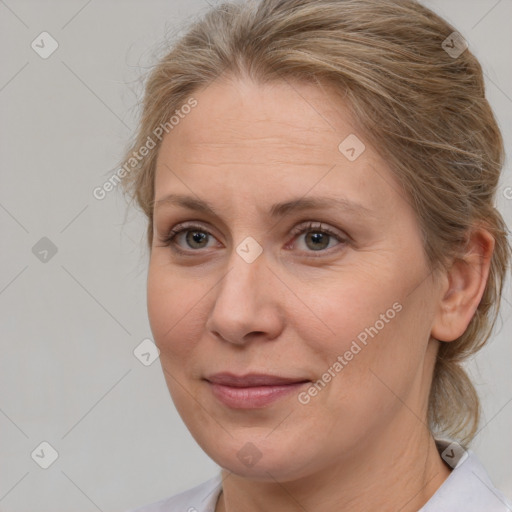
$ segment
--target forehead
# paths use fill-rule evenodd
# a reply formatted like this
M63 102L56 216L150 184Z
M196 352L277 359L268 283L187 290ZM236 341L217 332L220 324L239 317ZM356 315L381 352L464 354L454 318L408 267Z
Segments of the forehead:
M359 197L362 193L373 203L383 196L385 184L396 195L398 186L384 163L358 130L348 109L329 87L306 83L276 82L262 85L248 79L223 80L215 82L193 94L198 104L164 139L158 155L156 178L157 197L176 188L189 192L190 184L201 182L200 189L195 190L201 195L227 194L231 191L261 201L266 194L298 196L307 193L308 189L323 194L339 190ZM346 140L360 142L363 149L358 159L350 160L340 150L340 143Z
M198 102L197 106L172 132L176 146L196 147L201 146L206 151L210 145L220 152L225 147L271 147L275 149L297 146L306 148L312 157L324 154L329 147L336 158L338 144L349 134L355 131L354 124L349 112L343 105L328 86L319 86L307 83L295 83L283 80L265 84L257 83L249 79L231 79L223 78L196 92L194 96Z

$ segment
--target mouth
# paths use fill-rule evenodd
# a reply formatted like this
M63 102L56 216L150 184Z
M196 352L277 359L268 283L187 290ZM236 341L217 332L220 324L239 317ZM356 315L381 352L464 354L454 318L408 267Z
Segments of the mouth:
M298 393L300 388L311 382L307 379L303 378L285 377L263 374L248 374L241 376L237 376L230 373L220 373L209 376L205 380L209 386L214 396L223 404L234 409L252 409L265 407L293 393Z

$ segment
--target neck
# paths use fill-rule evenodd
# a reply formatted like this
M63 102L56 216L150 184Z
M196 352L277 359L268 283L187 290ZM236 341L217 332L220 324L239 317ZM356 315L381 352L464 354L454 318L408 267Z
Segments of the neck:
M281 482L274 480L264 482L251 480L223 470L223 491L217 504L216 512L235 512L240 509L249 512L262 512L275 509L284 512L302 512L306 510L317 510L320 504L324 512L338 512L342 510L360 512L377 509L383 512L417 512L432 496L449 475L450 471L440 457L433 439L425 427L413 436L407 434L407 428L402 432L393 431L376 441L366 442L364 451L358 448L357 453L345 455L335 466L324 468L321 472L293 481Z

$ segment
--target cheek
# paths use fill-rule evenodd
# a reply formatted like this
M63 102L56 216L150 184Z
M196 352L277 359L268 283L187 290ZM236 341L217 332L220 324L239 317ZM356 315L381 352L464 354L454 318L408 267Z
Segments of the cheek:
M363 418L371 424L374 418L384 418L400 408L402 403L416 400L425 372L425 354L429 336L429 311L418 297L409 297L393 302L398 294L386 293L389 303L373 303L373 307L363 311L364 320L360 317L356 325L351 321L350 327L353 336L343 337L340 347L334 354L330 354L331 361L335 361L338 355L342 356L342 368L338 367L337 377L333 381L332 393L337 404L339 415L349 421L348 416Z
M310 283L304 290L304 302L314 314L297 315L296 320L301 323L297 328L305 340L315 340L319 350L335 350L340 354L349 349L352 341L358 338L363 342L365 338L369 336L368 331L378 322L379 331L385 330L398 314L392 305L401 297L400 288L394 283L391 275L381 270L380 273L345 272L340 271L330 276L328 280L322 281L318 280L313 287ZM381 314L385 316L386 324L380 318Z
M195 281L189 280L185 281L176 276L176 271L169 268L162 268L151 262L149 269L147 289L147 303L149 320L155 343L160 350L162 361L171 362L173 366L177 366L182 358L187 356L194 348L194 340L199 339L194 334L194 325L198 326L196 311L201 294L194 286Z
M378 376L395 389L403 389L414 375L421 363L428 339L429 315L428 307L421 298L422 292L421 286L410 294L412 278L400 280L400 273L382 269L379 273L355 272L337 274L336 280L321 284L317 288L309 287L309 293L305 295L311 310L320 313L317 319L311 315L297 315L297 330L311 352L311 361L316 361L315 369L322 380L331 378L325 373L336 374L331 380L337 395L342 400L356 394L361 398L366 394L369 400L379 390L386 394L386 387L378 381Z

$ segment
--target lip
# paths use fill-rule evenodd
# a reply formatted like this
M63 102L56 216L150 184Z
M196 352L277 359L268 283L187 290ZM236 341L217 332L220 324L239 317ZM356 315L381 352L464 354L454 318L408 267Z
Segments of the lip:
M255 373L238 376L225 372L215 374L210 376L205 379L209 386L214 396L222 403L230 408L239 409L249 409L262 408L271 404L278 400L287 396L293 393L297 393L300 388L311 381L303 378L284 377L272 375Z

